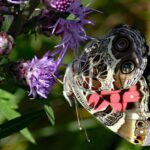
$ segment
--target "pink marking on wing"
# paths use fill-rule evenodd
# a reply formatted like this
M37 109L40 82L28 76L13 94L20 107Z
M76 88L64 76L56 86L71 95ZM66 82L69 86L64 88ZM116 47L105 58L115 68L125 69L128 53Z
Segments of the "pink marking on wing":
M110 103L104 100L96 109L97 110L105 110L105 108L107 108L110 104Z
M128 103L122 103L122 107L123 111L125 111Z
M88 104L94 107L95 108L97 104L100 99L101 96L97 94L91 94L88 101ZM101 103L95 110L104 110L110 103L105 100L104 99Z
M138 91L134 91L136 92L125 92L123 96L123 102L129 103L130 102L138 102L140 99L140 95Z
M111 94L110 99L111 103L116 103L120 101L120 96L117 92L116 94Z
M110 104L113 108L113 111L114 113L118 111L121 111L122 109L122 104L120 103L112 103Z
M130 87L129 91L137 91L137 87L138 86L134 85Z
M122 100L120 103L121 96L120 98L120 94L121 90L111 91L101 91L101 95L96 94L92 94L88 96L90 97L86 99L88 99L88 104L94 108L96 110L105 110L110 104L113 109L113 112L121 111L125 111L127 107L128 103L133 102L138 102L140 99L140 94L138 90L136 85L131 87L130 87L128 91L123 93ZM110 96L110 102L107 98L107 100L104 99L105 95L106 97L107 95ZM97 105L99 101L99 106L97 106Z
M89 105L91 105L93 102L94 104L97 103L100 98L101 97L97 94L91 94L88 100Z

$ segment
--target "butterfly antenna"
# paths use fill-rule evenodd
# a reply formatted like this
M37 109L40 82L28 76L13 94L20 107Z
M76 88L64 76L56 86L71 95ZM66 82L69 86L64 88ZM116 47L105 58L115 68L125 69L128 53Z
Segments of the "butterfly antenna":
M91 141L89 137L85 127L84 126L82 127L80 120L79 108L78 103L76 99L74 99L75 101L75 106L77 118L78 123L80 131L81 130L83 129L87 140L89 143Z
M91 141L88 135L87 131L85 127L83 127L83 129L87 140L90 144Z
M80 118L79 113L79 107L77 102L75 98L74 101L75 99L75 107L76 113L78 124L80 130L82 130L81 123L80 124L80 120L79 116Z

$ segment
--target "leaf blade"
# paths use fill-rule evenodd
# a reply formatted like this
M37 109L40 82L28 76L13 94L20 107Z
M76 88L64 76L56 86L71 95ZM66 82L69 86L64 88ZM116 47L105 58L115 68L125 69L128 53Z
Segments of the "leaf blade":
M55 123L54 111L53 110L50 106L45 104L44 107L45 112L48 118L52 125L56 124Z
M42 114L46 113L42 110L37 110L39 111L34 111L34 112L23 115L10 120L0 125L0 139L10 135L11 134L12 134L21 130L21 129L25 129L26 130L21 131L22 134L26 136L25 137L30 139L30 141L34 143L34 141L29 132L25 127L32 123L32 122L42 116L44 115Z

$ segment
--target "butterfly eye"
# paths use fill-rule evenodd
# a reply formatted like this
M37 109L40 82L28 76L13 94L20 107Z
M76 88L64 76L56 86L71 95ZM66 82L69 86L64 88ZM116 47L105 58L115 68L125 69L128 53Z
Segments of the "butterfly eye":
M125 37L120 37L122 38L119 38L115 41L114 46L116 50L121 52L127 50L128 49L130 44L129 40Z
M131 61L126 61L128 62L124 62L121 66L121 69L122 73L127 74L131 73L134 69L135 68L135 64Z

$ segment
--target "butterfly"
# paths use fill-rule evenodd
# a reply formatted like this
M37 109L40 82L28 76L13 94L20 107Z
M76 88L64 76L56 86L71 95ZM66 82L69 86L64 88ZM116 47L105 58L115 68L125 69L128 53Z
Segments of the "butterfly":
M109 33L102 37L92 40L85 48L82 54L77 58L67 67L64 78L64 89L63 93L67 101L72 105L73 101L77 100L84 108L100 122L111 130L130 142L134 144L145 146L150 145L150 121L149 98L149 87L145 78L143 74L147 64L148 47L145 39L141 32L134 28L128 25L120 25L113 28Z

